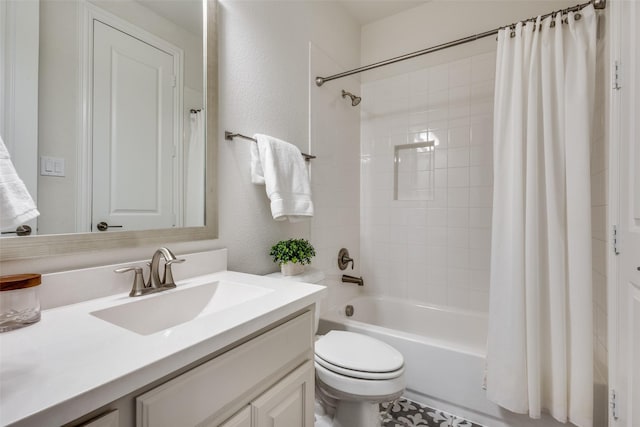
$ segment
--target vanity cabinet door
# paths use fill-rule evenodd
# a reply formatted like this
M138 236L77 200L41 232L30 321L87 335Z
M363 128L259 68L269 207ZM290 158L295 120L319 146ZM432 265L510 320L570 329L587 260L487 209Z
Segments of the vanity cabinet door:
M307 361L283 379L252 403L254 418L253 427L313 427L314 423L314 366L312 361Z
M242 410L238 413L220 425L220 427L252 427L251 422L251 408L248 404L247 407Z

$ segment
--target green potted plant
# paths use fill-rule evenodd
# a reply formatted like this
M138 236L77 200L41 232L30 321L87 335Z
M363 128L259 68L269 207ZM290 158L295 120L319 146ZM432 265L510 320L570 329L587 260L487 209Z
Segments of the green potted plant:
M273 261L280 265L282 274L286 276L292 276L300 274L304 271L304 265L311 263L311 258L315 256L315 250L311 243L305 239L290 239L280 241L274 245L271 249L270 255L273 257Z

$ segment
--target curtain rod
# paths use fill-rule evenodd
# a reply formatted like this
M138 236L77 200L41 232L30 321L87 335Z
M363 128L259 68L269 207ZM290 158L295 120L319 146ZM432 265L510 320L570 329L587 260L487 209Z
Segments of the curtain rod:
M403 61L427 54L481 39L498 33L501 29L509 27L515 27L516 23L480 33L417 51L392 58L350 70L326 77L316 77L315 82L317 86L321 86L326 82L360 73L366 71ZM559 13L564 14L580 10L592 4L596 10L606 9L606 0L591 0L591 1L567 8L542 15L541 20ZM521 22L534 21L538 18L536 17L521 21Z
M229 131L225 131L225 140L229 140L230 141L234 139L236 137L255 142L257 143L257 139L238 133L234 133ZM300 153L304 158L305 162L316 158L316 156L304 153Z

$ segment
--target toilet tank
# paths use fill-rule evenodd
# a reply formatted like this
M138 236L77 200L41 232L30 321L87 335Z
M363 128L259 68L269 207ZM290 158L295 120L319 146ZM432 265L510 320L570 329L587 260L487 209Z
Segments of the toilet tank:
M319 285L325 286L324 282L325 280L325 275L323 271L306 265L304 273L293 276L285 276L280 272L268 274L265 276L275 278ZM324 299L317 303L315 312L314 327L315 327L314 331L317 332L319 323L320 315L324 303Z

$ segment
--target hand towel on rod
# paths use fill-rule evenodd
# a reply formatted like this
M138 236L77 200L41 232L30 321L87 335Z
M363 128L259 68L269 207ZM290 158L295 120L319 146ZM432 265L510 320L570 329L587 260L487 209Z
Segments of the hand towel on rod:
M8 151L1 137L0 138L0 228L4 229L11 228L22 225L31 220L37 217L39 213L32 198L23 182L19 177L12 162Z
M294 145L276 138L261 134L257 134L253 136L257 140L257 144L251 144L251 167L252 183L257 184L265 184L266 192L271 202L271 209L273 218L278 221L287 219L291 222L296 222L313 216L313 203L311 199L311 191L309 177L305 163L299 149Z

